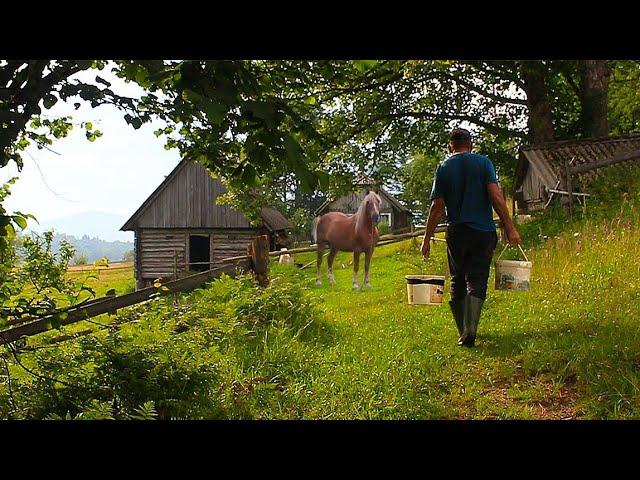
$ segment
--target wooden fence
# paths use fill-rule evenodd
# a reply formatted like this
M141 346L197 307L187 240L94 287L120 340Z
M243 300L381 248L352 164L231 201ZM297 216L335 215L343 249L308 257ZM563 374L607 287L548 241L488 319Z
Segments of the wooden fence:
M79 322L106 313L115 313L117 309L127 307L147 301L158 296L189 290L221 276L223 273L233 276L239 269L252 271L258 283L263 286L268 285L268 258L286 253L290 254L316 251L316 246L305 247L292 250L269 252L269 240L267 236L259 236L248 245L247 255L226 258L217 262L226 264L221 266L179 279L168 281L158 287L154 286L138 290L134 292L118 296L108 296L90 300L81 303L39 318L23 318L13 319L7 322L4 329L0 331L0 345L11 343L23 337L27 337L39 334L51 329L51 324L55 322L62 326ZM409 233L384 235L379 238L378 246L398 242L410 238L424 235L424 229ZM436 233L446 231L446 224L440 224L436 229ZM434 240L442 240L433 237Z
M269 240L267 236L262 236L255 239L248 247L247 255L225 259L225 265L179 279L163 283L158 287L152 286L119 296L108 296L84 302L39 318L23 318L11 320L6 324L10 327L0 331L0 345L10 343L24 337L32 336L47 331L54 322L61 326L76 323L106 313L114 312L118 309L146 301L159 295L163 295L192 289L209 281L219 277L224 273L234 275L238 269L249 270L253 271L260 285L268 285L267 270Z

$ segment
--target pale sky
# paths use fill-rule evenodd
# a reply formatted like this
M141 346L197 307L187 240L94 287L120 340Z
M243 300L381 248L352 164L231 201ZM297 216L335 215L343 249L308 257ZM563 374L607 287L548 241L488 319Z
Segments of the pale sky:
M0 182L4 182L13 176L18 176L19 180L11 188L12 192L5 202L5 208L10 212L15 210L35 215L38 221L44 222L82 212L95 211L124 215L128 218L153 191L180 160L178 149L164 150L164 140L152 134L162 123L145 124L138 131L126 123L121 112L111 106L101 106L94 109L84 101L72 98L69 103L60 101L49 110L43 109L43 115L54 116L70 115L77 124L66 138L55 141L51 147L58 155L44 149L40 150L33 145L23 154L24 168L19 174L13 162L0 170ZM105 68L101 71L94 70L79 73L77 77L91 84L96 74L112 83L112 88L116 93L138 96L142 90L136 85L126 84ZM90 143L86 138L84 129L78 125L83 121L92 121L94 128L103 132L103 136ZM78 100L83 106L76 111L72 105Z

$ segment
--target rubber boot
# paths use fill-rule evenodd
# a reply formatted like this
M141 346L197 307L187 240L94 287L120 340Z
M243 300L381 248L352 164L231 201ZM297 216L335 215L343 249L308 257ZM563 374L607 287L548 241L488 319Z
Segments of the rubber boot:
M463 332L464 320L464 314L465 302L464 298L460 299L454 300L449 301L449 305L451 309L459 333L459 337L461 337ZM460 338L457 340L460 341Z
M475 346L475 342L478 325L484 300L468 294L465 298L464 319L464 324L463 333L459 342L459 345L467 347L471 347Z

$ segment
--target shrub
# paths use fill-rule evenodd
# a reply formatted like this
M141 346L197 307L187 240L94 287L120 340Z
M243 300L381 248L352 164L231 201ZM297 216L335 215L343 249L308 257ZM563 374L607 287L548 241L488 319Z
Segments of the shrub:
M121 310L110 328L105 331L20 355L35 375L13 375L11 386L13 403L0 403L0 412L4 418L104 418L125 419L143 416L144 405L152 405L158 419L183 418L254 418L280 408L281 403L289 404L290 415L301 415L302 404L297 398L300 383L308 382L316 353L311 347L329 342L335 333L325 325L321 312L309 295L297 272L289 273L274 267L269 288L257 287L247 275L234 280L226 276L190 294L157 298L144 305ZM8 392L8 383L5 378L4 393Z
M88 262L88 256L84 253L79 253L74 256L72 261L74 265L86 265Z
M378 230L380 236L388 234L391 232L390 225L385 221L380 221L377 226Z

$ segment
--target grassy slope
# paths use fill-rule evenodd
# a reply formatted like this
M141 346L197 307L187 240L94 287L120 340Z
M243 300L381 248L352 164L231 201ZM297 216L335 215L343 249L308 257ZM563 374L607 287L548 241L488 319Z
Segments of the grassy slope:
M342 340L324 353L325 361L333 366L317 376L312 387L317 400L310 404L309 417L376 418L604 418L639 417L640 408L638 365L640 361L640 265L636 257L640 246L638 177L624 177L592 188L601 198L588 207L590 215L569 224L558 210L524 227L526 245L536 245L528 254L534 265L531 292L503 292L490 289L482 319L477 349L468 350L455 347L457 333L447 306L407 306L404 275L422 271L416 243L407 242L378 248L372 266L372 291L351 291L350 255L338 254L335 287L325 285L315 290L329 317L341 327ZM445 249L438 243L424 273L442 274L446 272ZM312 283L314 271L308 271L308 280ZM302 256L297 261L310 261Z
M612 184L601 190L601 199L590 207L590 220L577 219L570 225L555 211L523 227L528 253L534 265L530 292L499 292L490 287L475 350L461 349L455 345L457 333L447 306L407 306L404 274L416 273L446 274L445 250L442 244L434 245L429 263L422 264L415 240L378 248L372 263L372 290L352 291L350 254L338 254L335 271L338 285L316 287L313 267L293 276L318 299L333 330L326 336L318 329L316 339L302 346L274 336L265 339L265 351L246 355L246 367L256 374L282 375L290 380L286 394L261 406L258 416L268 418L634 418L640 417L639 369L640 359L640 269L636 254L640 245L638 181L625 180L619 185ZM133 284L131 272L115 271L102 276L98 294L110 288L129 290ZM628 191L622 203L607 195L606 188ZM307 263L313 260L313 254L297 255L296 261ZM273 265L273 274L287 274L287 267Z

